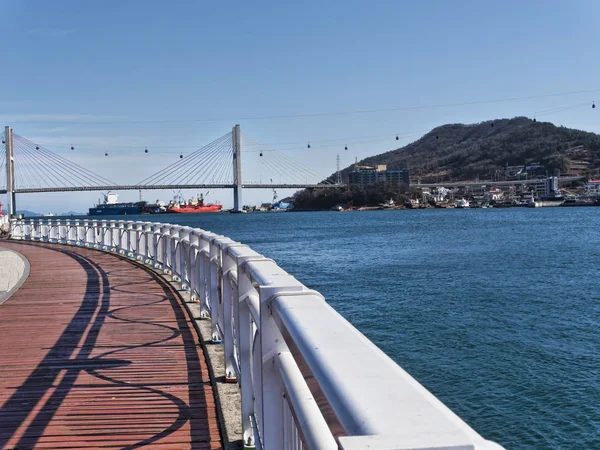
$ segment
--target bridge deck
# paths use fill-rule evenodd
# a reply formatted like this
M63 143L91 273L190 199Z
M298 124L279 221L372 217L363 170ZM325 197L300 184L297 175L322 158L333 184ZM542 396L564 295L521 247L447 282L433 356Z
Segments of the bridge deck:
M29 245L4 242L0 245L18 251L30 261L30 275L21 288L0 307L0 449L51 448L136 448L146 445L160 449L221 449L213 394L202 349L198 345L192 325L172 288L158 276L126 260L88 249L39 244Z

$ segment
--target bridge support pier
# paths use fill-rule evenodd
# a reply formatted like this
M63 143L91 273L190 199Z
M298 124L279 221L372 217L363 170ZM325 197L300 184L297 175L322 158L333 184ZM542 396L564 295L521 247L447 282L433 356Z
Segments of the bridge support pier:
M6 180L7 198L8 202L7 207L7 214L9 217L16 215L16 201L15 188L14 165L14 150L13 131L11 127L7 126L5 128L5 134L6 164Z
M241 144L240 127L239 125L235 125L232 130L233 163L233 173L234 195L234 203L233 212L239 213L243 211L242 198L242 177L241 154Z

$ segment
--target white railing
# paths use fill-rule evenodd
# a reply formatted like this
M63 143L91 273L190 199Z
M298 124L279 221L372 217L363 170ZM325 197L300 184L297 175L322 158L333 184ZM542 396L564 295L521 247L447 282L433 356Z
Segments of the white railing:
M170 275L201 304L201 316L211 320L213 341L223 343L227 379L240 383L243 436L245 445L268 450L293 449L462 449L502 449L498 444L485 440L328 305L321 294L309 289L283 270L272 260L229 238L199 229L169 224L146 222L91 220L13 220L11 224L11 238L88 247L120 254L143 262Z

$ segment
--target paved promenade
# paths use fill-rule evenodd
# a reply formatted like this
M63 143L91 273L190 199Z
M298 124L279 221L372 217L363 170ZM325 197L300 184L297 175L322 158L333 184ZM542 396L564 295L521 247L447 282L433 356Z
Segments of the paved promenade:
M26 258L16 252L0 246L0 304L10 297L13 292L17 290L27 277L29 273L29 263Z
M0 449L65 448L137 448L146 446L159 449L221 449L214 398L203 353L190 321L171 286L153 273L124 259L89 249L52 245L0 242L0 247L17 251L29 261L30 273L20 288L0 306ZM17 260L0 250L0 278L3 290L16 279L12 269Z

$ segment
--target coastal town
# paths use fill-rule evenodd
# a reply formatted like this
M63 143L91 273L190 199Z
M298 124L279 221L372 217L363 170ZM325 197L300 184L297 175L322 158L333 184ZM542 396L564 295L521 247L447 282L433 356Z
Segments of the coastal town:
M600 206L600 179L587 178L577 173L564 177L559 174L549 175L542 164L537 163L519 166L506 166L502 179L449 182L445 185L441 183L419 183L411 179L409 169L389 170L386 165L366 166L355 165L354 170L348 173L349 184L347 190L351 199L346 202L339 202L326 209L337 211L399 209L452 208L498 208L519 207ZM374 204L362 199L358 205L357 196L365 191L381 193L387 192L389 197ZM332 197L331 192L321 192L316 197ZM263 205L263 209L269 209L269 205Z

